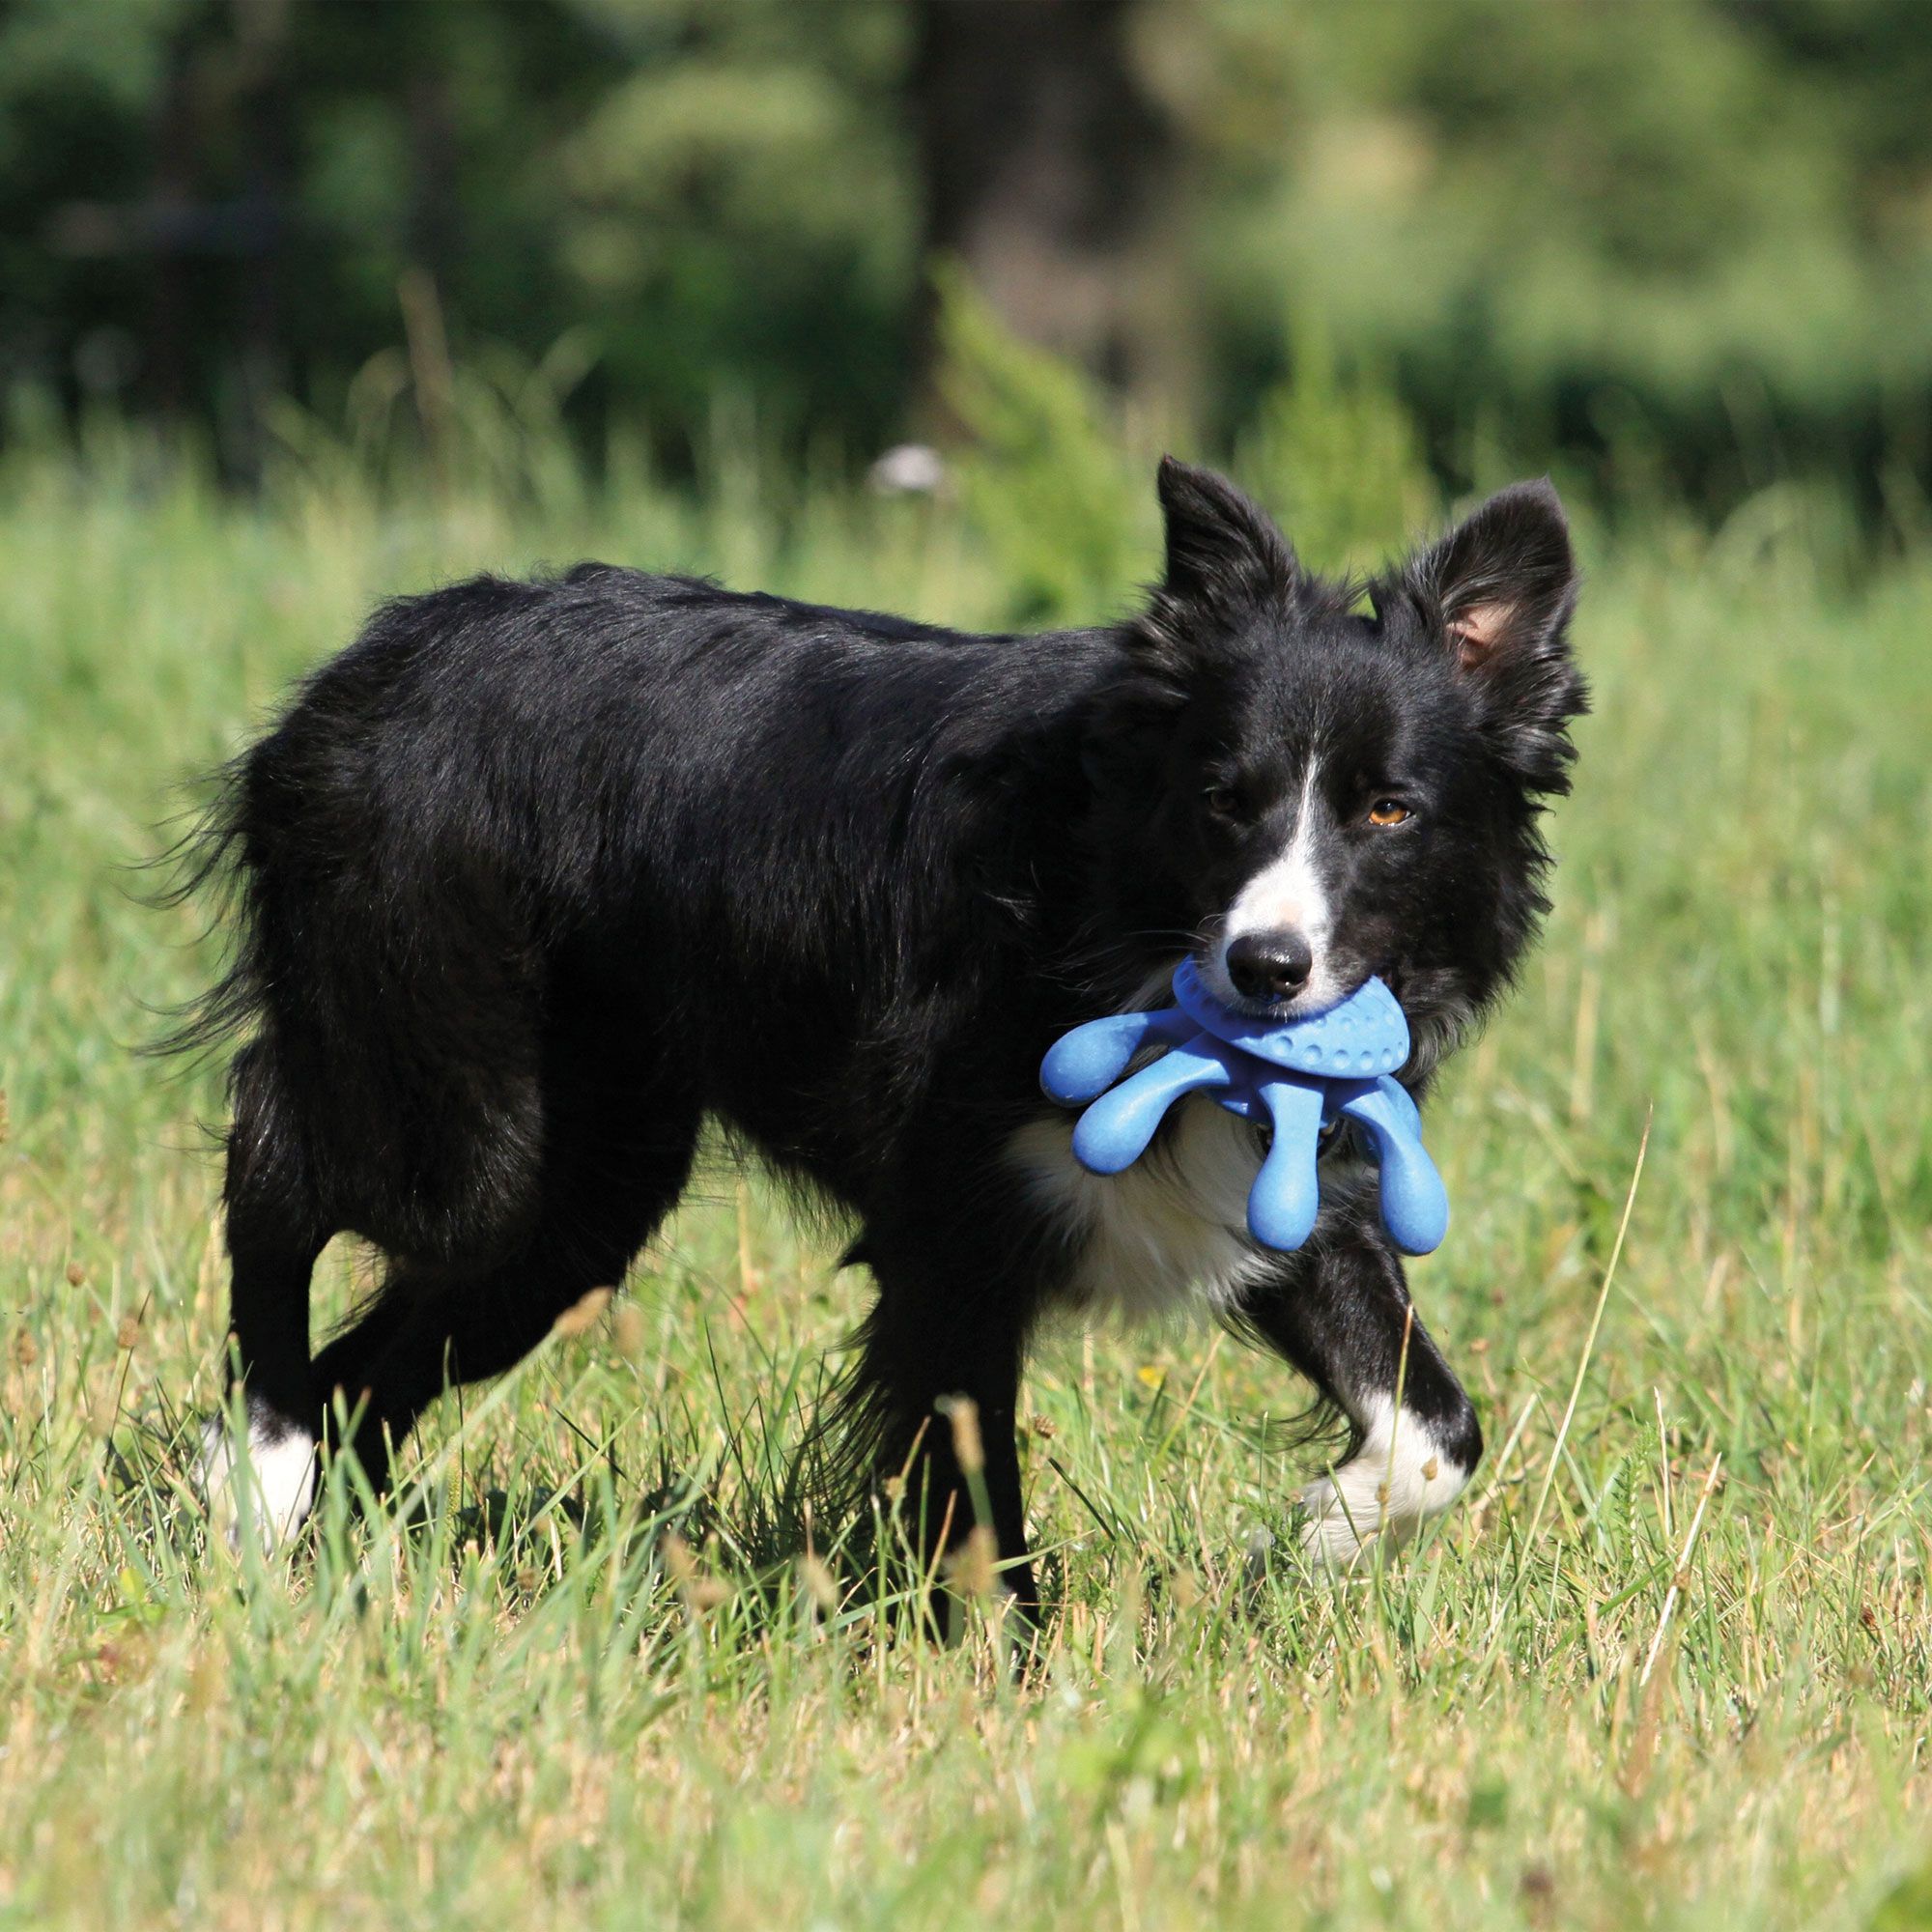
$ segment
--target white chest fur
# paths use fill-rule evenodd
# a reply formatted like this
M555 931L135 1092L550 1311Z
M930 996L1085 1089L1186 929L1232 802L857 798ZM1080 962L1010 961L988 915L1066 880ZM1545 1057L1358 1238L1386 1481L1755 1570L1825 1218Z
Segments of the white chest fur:
M1072 1116L1057 1115L1035 1120L1013 1136L1007 1152L1040 1201L1059 1218L1076 1252L1067 1299L1089 1315L1135 1321L1193 1310L1210 1312L1237 1301L1244 1288L1267 1269L1268 1260L1246 1231L1246 1201L1262 1157L1253 1129L1206 1096L1191 1096L1175 1107L1165 1137L1124 1172L1112 1176L1091 1175L1071 1154Z

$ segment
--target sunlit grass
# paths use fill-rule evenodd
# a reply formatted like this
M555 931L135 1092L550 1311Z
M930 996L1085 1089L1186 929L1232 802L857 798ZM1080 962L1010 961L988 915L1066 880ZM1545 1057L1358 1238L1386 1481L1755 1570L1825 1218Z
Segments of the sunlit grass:
M1578 636L1597 689L1576 796L1558 814L1558 913L1508 1015L1458 1062L1430 1124L1456 1211L1447 1247L1413 1272L1422 1308L1480 1400L1492 1452L1465 1503L1418 1552L1339 1588L1305 1575L1291 1543L1296 1463L1265 1430L1304 1399L1285 1370L1210 1332L1050 1337L1025 1401L1034 1521L1058 1608L1031 1680L1002 1668L997 1618L946 1650L852 1583L867 1526L806 1523L786 1484L829 1349L864 1305L837 1247L715 1165L613 1307L498 1384L445 1402L412 1465L410 1509L364 1527L339 1472L310 1554L289 1573L208 1540L186 1483L192 1420L218 1400L224 1287L203 1121L219 1117L216 1071L169 1069L130 1051L212 966L194 914L146 911L118 868L156 851L180 781L231 750L293 675L345 639L375 596L462 574L600 554L967 623L1005 615L1003 570L951 509L830 496L768 510L753 471L718 477L706 510L650 488L381 500L345 472L291 480L266 510L228 505L123 451L86 476L17 465L0 486L0 1918L24 1923L893 1925L1851 1925L1921 1922L1931 1886L1927 1450L1932 1441L1932 1169L1923 1083L1932 1053L1930 573L1896 564L1856 597L1822 583L1796 547L1750 554L1664 536L1597 557ZM1593 1350L1583 1354L1647 1120L1653 1136ZM349 1306L363 1260L333 1250L320 1273L324 1319Z

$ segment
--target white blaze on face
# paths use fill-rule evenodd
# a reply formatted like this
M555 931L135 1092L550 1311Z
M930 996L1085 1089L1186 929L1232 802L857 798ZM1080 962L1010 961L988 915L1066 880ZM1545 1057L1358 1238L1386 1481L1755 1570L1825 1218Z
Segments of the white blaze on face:
M1239 1006L1242 996L1236 991L1226 964L1229 946L1243 936L1297 931L1312 949L1313 968L1304 988L1282 1011L1315 1011L1336 1003L1351 989L1338 982L1328 961L1334 911L1319 867L1317 845L1320 812L1317 786L1319 764L1312 755L1304 776L1291 838L1286 847L1243 887L1226 916L1220 940L1211 957L1208 977L1219 999Z

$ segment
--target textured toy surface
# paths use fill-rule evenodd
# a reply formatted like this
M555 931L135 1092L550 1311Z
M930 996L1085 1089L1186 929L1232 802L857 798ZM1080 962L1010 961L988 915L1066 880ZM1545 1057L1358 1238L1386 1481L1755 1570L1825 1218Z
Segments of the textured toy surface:
M1442 1182L1421 1141L1419 1114L1407 1093L1393 1076L1408 1056L1409 1035L1400 1006L1381 980L1373 978L1348 999L1320 1014L1271 1025L1220 1006L1186 960L1174 974L1175 1008L1105 1017L1075 1028L1049 1049L1040 1069L1043 1091L1060 1104L1084 1106L1071 1141L1076 1157L1092 1172L1117 1174L1140 1158L1171 1105L1186 1094L1208 1090L1229 1112L1269 1124L1272 1139L1249 1194L1248 1225L1255 1237L1269 1248L1290 1252L1307 1241L1319 1210L1318 1151L1322 1129L1346 1119L1362 1126L1378 1167L1381 1221L1399 1249L1418 1256L1435 1250L1446 1233L1449 1208ZM1167 1051L1123 1080L1135 1056L1155 1045Z

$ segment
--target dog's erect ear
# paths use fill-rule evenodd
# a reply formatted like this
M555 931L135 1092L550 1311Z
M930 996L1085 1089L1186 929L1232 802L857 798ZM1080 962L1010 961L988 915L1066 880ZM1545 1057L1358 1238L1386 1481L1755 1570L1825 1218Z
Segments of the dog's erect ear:
M1459 672L1475 684L1512 759L1541 789L1562 789L1572 753L1564 729L1586 706L1585 687L1571 659L1567 630L1578 584L1565 513L1548 480L1517 484L1492 497L1440 542L1412 561L1406 573L1407 585L1452 653Z
M1464 671L1501 673L1511 663L1557 641L1575 597L1576 571L1565 516L1554 489L1546 481L1518 484L1495 495L1416 562L1414 574Z
M1212 472L1164 455L1158 469L1157 487L1165 521L1166 555L1161 594L1173 604L1228 615L1281 600L1293 589L1297 570L1292 548L1268 516L1232 484Z
M1171 707L1184 701L1199 677L1258 612L1281 607L1293 596L1298 568L1290 546L1267 515L1230 483L1212 472L1163 456L1156 483L1165 520L1166 551L1164 573L1146 609L1126 633L1130 650L1143 677L1139 697Z

